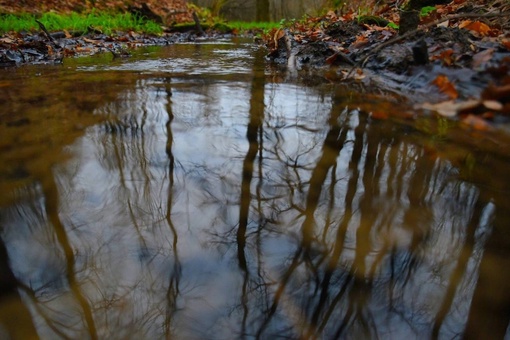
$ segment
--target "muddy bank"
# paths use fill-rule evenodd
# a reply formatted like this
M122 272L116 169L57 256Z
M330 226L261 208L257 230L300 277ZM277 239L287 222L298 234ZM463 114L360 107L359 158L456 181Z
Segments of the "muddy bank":
M49 64L61 64L65 58L103 53L109 53L114 58L125 58L130 56L130 50L142 46L149 46L153 45L162 46L180 42L192 42L198 39L213 39L228 36L217 32L208 32L201 34L193 30L188 30L184 32L168 32L159 36L143 34L132 32L118 32L112 35L108 35L92 30L88 32L54 32L47 35L43 33L12 33L3 35L0 39L0 67L14 67L26 64L42 63Z

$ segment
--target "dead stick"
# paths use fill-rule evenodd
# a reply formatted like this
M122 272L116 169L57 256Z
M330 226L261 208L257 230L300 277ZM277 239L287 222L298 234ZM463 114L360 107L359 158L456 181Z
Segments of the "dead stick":
M200 24L200 21L196 13L196 12L193 11L192 16L195 23L196 28L199 33L199 35L203 35L205 34Z
M354 71L358 66L363 66L370 57L382 49L393 44L403 40L411 36L424 29L435 26L441 23L446 21L455 19L476 18L501 17L510 16L510 12L501 12L499 13L494 13L478 14L474 13L458 14L450 15L445 17L426 24L418 28L396 37L388 41L377 46L368 52L368 55L358 61L351 69L345 78L348 78Z
M36 19L35 20L35 21L39 26L44 33L47 38L48 39L53 43L55 44L55 41L46 28L43 23Z

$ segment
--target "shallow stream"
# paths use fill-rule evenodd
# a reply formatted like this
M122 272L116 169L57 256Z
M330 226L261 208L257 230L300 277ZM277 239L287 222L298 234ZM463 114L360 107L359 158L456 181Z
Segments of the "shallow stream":
M131 58L113 60L110 54L65 60L63 65L34 65L0 71L0 338L87 339L365 339L504 338L510 319L510 144L504 135L468 131L443 118L416 117L403 98L355 83L342 84L319 72L297 73L267 68L263 50L247 41L218 40L137 49Z

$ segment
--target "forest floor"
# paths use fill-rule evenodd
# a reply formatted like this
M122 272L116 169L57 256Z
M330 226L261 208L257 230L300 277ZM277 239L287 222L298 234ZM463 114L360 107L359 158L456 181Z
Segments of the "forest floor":
M268 49L268 59L270 63L299 70L320 69L333 70L326 75L333 81L356 81L413 97L417 109L433 111L447 117L458 117L473 129L487 130L497 123L510 124L510 3L506 0L454 0L447 4L427 8L421 17L418 29L403 35L398 34L399 12L396 2L384 5L369 15L361 15L359 11L329 12L322 16L286 21L281 27L264 34L262 41ZM138 32L118 32L114 35L107 35L93 30L74 36L67 32L39 32L10 32L0 37L0 68L36 62L61 62L63 58L84 54L91 54L103 51L110 52L117 58L129 54L129 48L149 44L163 45L182 40L192 40L202 33L196 28L183 33L173 32L171 28L175 23L193 22L192 13L184 0L134 0L128 1L92 0L0 0L0 13L86 12L92 9L119 12L138 10L167 27L166 33L158 36L142 34ZM386 111L378 114L384 116L390 113ZM212 36L216 32L205 32Z

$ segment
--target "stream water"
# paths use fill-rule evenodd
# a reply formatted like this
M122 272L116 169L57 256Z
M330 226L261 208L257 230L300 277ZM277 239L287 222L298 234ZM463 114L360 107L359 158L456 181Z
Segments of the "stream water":
M87 339L310 339L353 339L504 338L510 319L510 179L510 150L504 136L465 131L449 120L427 117L410 119L403 99L355 84L342 85L319 73L295 74L266 67L263 50L245 41L218 40L138 49L131 58L113 60L109 54L65 60L63 65L40 65L0 70L0 338Z

